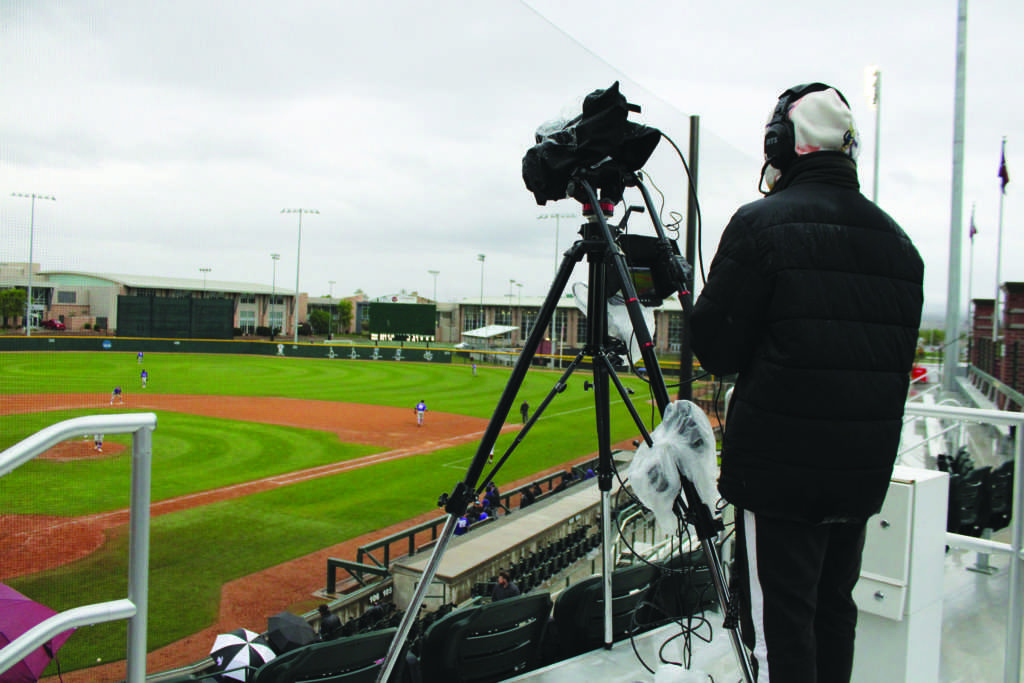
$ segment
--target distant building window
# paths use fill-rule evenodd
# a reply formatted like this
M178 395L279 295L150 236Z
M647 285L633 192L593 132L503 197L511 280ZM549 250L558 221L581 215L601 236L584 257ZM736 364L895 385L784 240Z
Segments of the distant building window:
M256 295L253 293L240 293L239 304L256 304Z
M77 304L77 292L73 291L57 291L57 304Z
M244 334L251 334L255 332L256 322L256 315L255 311L239 311L239 326Z

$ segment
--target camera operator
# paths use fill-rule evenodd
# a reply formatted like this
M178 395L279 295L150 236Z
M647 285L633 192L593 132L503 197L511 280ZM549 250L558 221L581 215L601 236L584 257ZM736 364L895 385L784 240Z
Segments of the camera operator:
M703 367L718 376L737 374L723 442L719 491L736 511L737 553L732 584L740 594L742 639L752 651L758 681L817 682L849 681L852 668L857 609L851 594L859 575L867 519L881 508L897 452L923 301L923 262L910 239L891 217L860 193L857 171L858 136L847 100L833 87L815 83L786 90L781 96L765 129L765 161L760 178L769 187L765 197L739 208L726 227L692 318L692 346Z

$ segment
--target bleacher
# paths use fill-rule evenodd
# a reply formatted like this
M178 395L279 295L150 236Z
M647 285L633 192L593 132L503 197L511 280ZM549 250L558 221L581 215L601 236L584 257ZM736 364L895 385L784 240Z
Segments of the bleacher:
M1012 515L1014 463L1008 460L995 467L989 466L977 467L967 450L963 447L953 456L940 456L937 468L950 474L947 525L948 532L977 537L985 536L1008 526Z
M556 595L542 589L493 603L476 598L459 607L448 605L417 620L390 680L397 683L419 681L482 682L501 681L603 646L603 594L600 576L593 576L570 586ZM679 554L660 564L641 563L616 569L612 574L613 612L613 640L617 643L714 605L712 584L701 551ZM367 683L376 680L396 630L393 626L402 614L391 606L382 606L347 623L337 637L280 653L274 660L246 672L250 683L310 682ZM204 669L163 680L177 683L220 680L212 664ZM584 533L559 548L551 547L551 554L567 554L592 542L592 535ZM524 577L531 571L528 563L518 568ZM550 561L536 558L536 567Z

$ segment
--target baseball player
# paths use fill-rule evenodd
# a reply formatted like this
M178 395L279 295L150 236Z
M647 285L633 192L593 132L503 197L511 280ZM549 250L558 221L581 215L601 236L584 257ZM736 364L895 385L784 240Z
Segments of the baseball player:
M111 395L110 404L112 405L115 401L115 400L119 403L123 404L123 399L121 386L117 385L113 390Z
M141 380L142 388L145 389L147 385L148 377L148 373L144 368L140 374Z
M418 426L423 426L424 415L427 409L425 402L421 401L416 404L415 408L415 412Z

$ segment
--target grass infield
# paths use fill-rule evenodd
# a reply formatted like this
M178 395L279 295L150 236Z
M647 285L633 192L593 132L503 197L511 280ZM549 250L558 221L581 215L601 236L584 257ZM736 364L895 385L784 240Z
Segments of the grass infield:
M151 529L149 649L156 649L210 625L218 613L220 587L226 582L432 510L439 493L449 491L463 476L477 444L468 444L154 518ZM0 353L0 393L108 392L119 383L129 395L141 390L138 376L144 366L150 375L147 393L271 396L409 407L422 398L434 410L489 418L507 381L509 369L479 366L476 378L469 367L456 365L209 355L147 354L141 366L133 353ZM339 443L334 434L161 411L154 436L153 501L365 455L381 448ZM76 515L128 506L129 458L120 456L101 460L68 462L33 461L0 480L0 512ZM582 388L589 371L579 371L499 474L498 481L511 481L597 450L592 394ZM99 551L70 565L8 581L14 588L58 610L126 596L127 535L118 528ZM64 671L124 658L125 622L80 629L60 651ZM0 450L50 424L84 412L64 411L0 417ZM514 405L525 399L537 406L560 375L549 371L531 371ZM612 407L612 439L618 441L633 437L637 430L616 397ZM638 379L623 378L641 400L648 391ZM502 435L497 453L516 436Z

